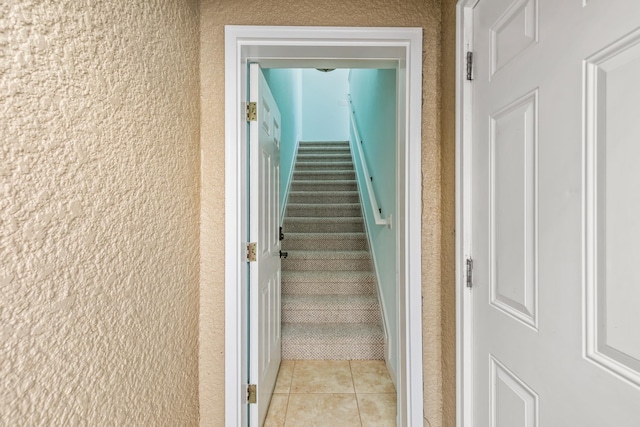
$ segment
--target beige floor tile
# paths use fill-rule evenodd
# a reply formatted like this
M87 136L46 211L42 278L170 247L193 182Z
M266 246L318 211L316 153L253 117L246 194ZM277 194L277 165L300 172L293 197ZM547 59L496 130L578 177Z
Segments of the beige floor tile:
M291 393L354 393L354 389L350 370L349 361L302 360L304 361L296 361L293 373L293 377L291 385Z
M268 412L263 427L280 427L284 426L286 411L287 413L287 407L289 395L287 394L273 394L271 400Z
M292 377L295 362L291 360L282 360L279 371L274 390L274 393L289 393Z
M360 427L361 425L355 394L291 394L286 417L285 427L298 427L302 426L309 427Z
M396 391L387 369L384 361L372 360L354 360L350 362L356 393L395 393Z
M397 406L395 393L381 394L365 393L367 394L357 394L358 404L363 427L396 427L396 418Z

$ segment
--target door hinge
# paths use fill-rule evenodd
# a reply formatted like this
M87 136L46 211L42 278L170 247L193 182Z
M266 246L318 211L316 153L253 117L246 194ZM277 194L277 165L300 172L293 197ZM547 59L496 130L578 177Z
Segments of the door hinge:
M257 106L256 102L248 102L246 106L246 120L249 121L257 121Z
M473 70L473 52L470 51L466 53L466 80L471 81L473 80L473 74L472 76Z
M248 384L247 387L247 402L250 404L256 404L257 402L257 386L254 384Z
M247 249L246 255L248 263L249 262L256 262L257 244L254 242L248 242L247 244L246 251Z
M473 262L472 258L467 258L466 261L466 287L471 288L473 285L472 280Z

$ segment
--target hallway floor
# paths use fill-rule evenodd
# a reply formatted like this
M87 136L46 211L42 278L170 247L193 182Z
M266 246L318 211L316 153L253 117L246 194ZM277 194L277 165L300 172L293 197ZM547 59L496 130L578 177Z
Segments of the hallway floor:
M383 360L282 360L273 395L264 427L297 426L336 426L391 427L395 426L396 410L396 392Z

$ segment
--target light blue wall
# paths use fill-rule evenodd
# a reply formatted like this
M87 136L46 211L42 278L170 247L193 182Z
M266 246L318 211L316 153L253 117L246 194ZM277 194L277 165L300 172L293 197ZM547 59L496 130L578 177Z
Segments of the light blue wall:
M352 69L349 78L349 88L358 129L369 173L373 178L372 185L383 219L392 214L394 222L397 221L396 198L396 71L392 69ZM397 373L398 338L397 305L396 230L375 224L367 191L362 192L366 223L377 268L381 301L384 307L389 337L389 361L391 368ZM365 190L365 184L362 180L360 165L356 163L358 168L360 187Z
M348 137L349 127L348 108L346 98L348 91L348 69L339 69L329 72L321 72L315 69L303 69L302 74L302 140L309 141L346 141Z
M302 108L302 69L263 69L263 73L281 113L281 129L280 190L280 213L284 212L284 205L295 157L298 142L302 134L302 118L300 112Z

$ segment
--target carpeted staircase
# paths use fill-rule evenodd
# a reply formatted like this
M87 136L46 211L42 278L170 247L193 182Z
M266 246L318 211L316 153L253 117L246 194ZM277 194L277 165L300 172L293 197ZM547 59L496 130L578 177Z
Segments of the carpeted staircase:
M283 227L285 237L282 243L282 250L288 252L288 258L282 260L282 359L318 359L327 360L350 359L384 359L384 336L381 327L380 309L375 288L376 282L366 236L351 153L348 141L334 142L300 142Z

